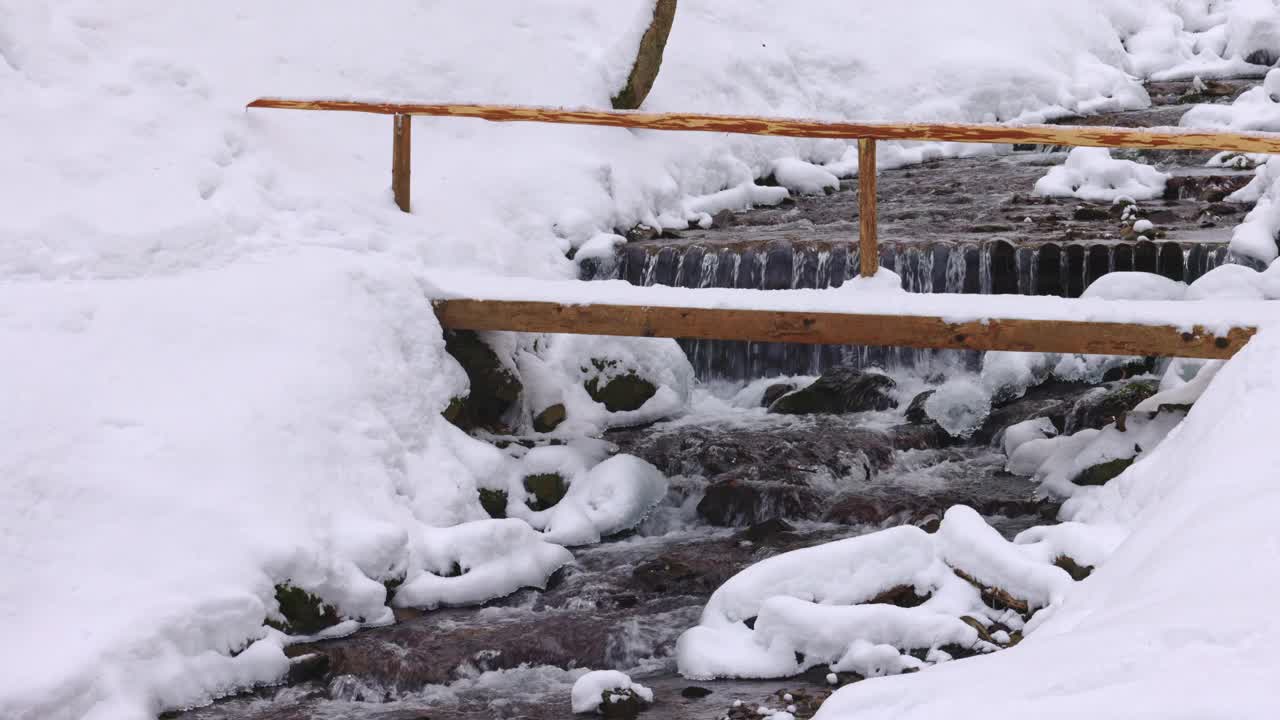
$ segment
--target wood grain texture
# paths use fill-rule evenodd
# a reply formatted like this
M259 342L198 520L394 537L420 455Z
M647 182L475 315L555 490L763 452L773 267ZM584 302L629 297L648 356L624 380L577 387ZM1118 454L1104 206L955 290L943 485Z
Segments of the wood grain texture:
M939 317L874 315L607 305L565 305L547 302L466 300L435 300L434 307L442 326L453 329L514 331L523 332L752 341L767 342L1043 352L1226 359L1238 352L1257 331L1253 328L1235 328L1222 337L1198 329L1194 332L1180 332L1176 327L1112 323L1014 319L995 319L984 322L951 323Z
M869 139L858 139L859 170L859 210L860 232L860 274L864 277L874 277L879 270L877 181L876 141Z
M1169 129L1144 129L1083 126L909 123L858 123L795 119L677 113L658 113L497 105L388 103L316 99L259 98L247 107L472 118L498 122L536 122L677 131L719 132L794 137L849 139L942 141L968 143L1021 144L1186 150L1216 150L1280 154L1280 133L1231 133Z
M396 204L402 211L407 213L411 212L411 200L410 196L411 180L411 146L412 116L405 114L395 114L393 122L392 190Z

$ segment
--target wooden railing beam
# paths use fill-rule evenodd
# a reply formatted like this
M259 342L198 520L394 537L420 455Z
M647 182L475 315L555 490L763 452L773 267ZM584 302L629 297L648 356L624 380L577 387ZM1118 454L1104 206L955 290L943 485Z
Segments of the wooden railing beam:
M877 175L876 140L870 139L858 139L859 173L860 266L860 274L867 278L874 277L879 269Z
M1004 319L953 323L942 317L905 315L875 315L766 310L751 310L597 304L568 305L549 302L453 299L434 301L437 316L444 328L484 331L503 331L815 344L1071 353L1132 356L1161 356L1219 359L1231 358L1257 331L1251 327L1237 327L1220 336L1198 327L1189 333L1173 326L1058 320Z
M683 113L659 113L499 105L394 103L315 99L259 98L247 107L474 118L497 122L533 122L679 131L721 132L774 136L892 141L932 141L1001 144L1027 144L1180 150L1209 150L1280 154L1280 133L1233 133L1173 128L1157 129L1087 126L930 123L866 123Z

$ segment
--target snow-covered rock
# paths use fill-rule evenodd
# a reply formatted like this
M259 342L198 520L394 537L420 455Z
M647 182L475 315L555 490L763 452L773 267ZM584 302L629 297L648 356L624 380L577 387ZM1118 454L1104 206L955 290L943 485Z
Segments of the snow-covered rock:
M1035 184L1035 192L1040 195L1074 197L1093 202L1112 202L1121 198L1131 198L1135 200L1149 200L1162 196L1169 176L1153 167L1132 161L1112 158L1110 150L1105 148L1077 147L1070 152L1064 165L1054 167Z
M576 714L597 712L605 702L606 694L617 696L620 701L631 695L645 703L652 703L654 698L652 690L633 681L627 674L614 670L591 671L584 674L575 681L571 693L571 711Z

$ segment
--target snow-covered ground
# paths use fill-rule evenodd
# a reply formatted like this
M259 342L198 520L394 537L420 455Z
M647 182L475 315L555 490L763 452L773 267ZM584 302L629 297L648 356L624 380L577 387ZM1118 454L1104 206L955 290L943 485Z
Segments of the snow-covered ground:
M566 251L638 223L679 228L721 208L782 197L752 181L776 170L800 193L856 171L847 143L416 120L413 216L397 212L388 191L390 120L376 117L242 110L252 97L276 94L602 106L623 83L652 2L552 0L402 5L244 0L198 4L111 0L0 0L0 362L0 713L5 719L143 718L281 676L281 637L262 623L276 612L272 586L287 580L318 594L355 622L390 622L383 581L405 578L404 591L424 605L473 602L542 580L570 555L525 520L487 520L476 490L518 480L523 463L463 434L439 416L467 380L449 356L426 298L433 277L456 271L555 280L575 275ZM649 108L862 119L1021 120L1145 105L1137 75L1215 75L1252 69L1243 58L1276 45L1275 0L915 1L875 5L812 0L783 13L766 1L684 0ZM1084 633L1047 637L1040 647L1086 642L1091 626L1120 646L1116 660L1149 658L1183 667L1185 647L1186 667L1239 668L1220 689L1238 703L1267 656L1244 630L1266 640L1267 577L1256 577L1267 542L1263 427L1273 346L1265 333L1209 390L1166 460L1141 462L1122 486L1158 495L1139 468L1177 470L1173 514L1155 518L1135 496L1102 505L1137 527L1129 546L1044 629L1080 626ZM617 470L646 478L643 466L582 469L584 503L599 512L573 518L565 544L610 530L653 497L651 476L623 508L599 503L595 488L617 486ZM1047 651L1041 663L999 660L1051 678L1105 677L1095 652ZM622 343L621 356L666 367L666 402L688 397L672 342ZM1253 582L1230 618L1206 616L1210 591L1242 580L1246 568ZM886 145L884 163L903 163L984 148ZM511 348L508 361L531 352L552 376L565 368L553 344ZM1088 620L1087 616L1150 607L1152 623ZM862 693L833 704L891 709L894 698ZM1217 499L1222 514L1187 516L1183 510ZM1158 618L1201 618L1196 628L1160 625ZM1202 571L1212 582L1179 586ZM1208 472L1224 453L1230 471ZM911 687L909 678L867 688Z

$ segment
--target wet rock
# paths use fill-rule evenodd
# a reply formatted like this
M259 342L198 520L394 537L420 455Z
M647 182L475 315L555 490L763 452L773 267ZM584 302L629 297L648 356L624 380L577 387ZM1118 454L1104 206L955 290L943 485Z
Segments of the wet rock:
M782 534L792 532L795 527L780 518L774 518L753 525L736 535L740 539L755 543L766 542Z
M781 397L770 406L769 412L784 414L838 414L886 410L897 406L897 402L889 393L897 384L888 376L875 373L865 373L854 368L842 367L828 371L810 386Z
M647 704L633 689L614 689L602 691L602 702L598 709L600 715L609 720L631 720L638 717Z
M496 354L474 331L446 331L446 350L462 366L470 381L470 393L445 412L452 422L465 430L485 429L503 432L507 430L504 418L518 399L523 389L521 382L511 370L504 366Z
M341 619L336 609L317 596L286 582L275 585L275 597L282 620L266 620L268 625L289 635L312 635L339 623Z
M299 656L291 657L288 671L285 680L286 685L294 685L321 679L329 672L329 659L326 655L315 653L309 653Z
M919 596L915 591L914 587L907 585L902 585L889 589L866 601L866 604L887 604L905 608L917 607L928 600L928 596Z
M533 428L535 432L542 433L548 433L552 432L566 419L567 413L565 405L560 402L547 408L536 415L533 419Z
M974 435L973 442L990 443L999 439L1006 428L1022 422L1040 417L1048 418L1061 433L1066 424L1068 415L1081 397L1094 389L1086 384L1051 381L1028 390L1022 397L1007 402L993 410L981 428Z
M1254 65L1269 66L1274 66L1280 63L1280 50L1274 51L1266 49L1260 49L1252 52L1246 56L1245 61Z
M567 491L567 484L564 478L558 473L544 473L527 476L523 479L523 484L526 490L535 496L528 504L531 510L538 511L549 509L559 503Z
M1100 463L1085 470L1072 479L1073 484L1084 486L1098 486L1103 485L1115 478L1135 462L1135 458L1122 458Z
M822 498L816 491L804 486L773 482L751 482L730 478L714 482L708 486L702 499L697 506L698 514L713 525L727 527L757 523L763 518L775 517L806 518L814 516Z
M478 492L481 505L491 518L500 519L507 518L506 509L508 502L508 493L504 490L497 490L485 488L480 488Z
M780 398L796 390L798 385L792 383L778 383L768 387L764 393L762 401L762 406L767 408L774 404Z
M1126 416L1134 407L1158 392L1158 385L1155 381L1138 380L1123 383L1107 389L1097 388L1079 399L1066 417L1064 433L1071 434L1087 428L1099 429Z
M1110 211L1108 208L1087 205L1078 207L1073 211L1073 219L1079 221L1097 222L1098 221L1106 221L1111 218Z
M919 394L912 400L907 409L905 414L905 418L908 423L920 425L933 422L926 412L925 405L929 398L935 394L936 390L929 390Z
M691 686L684 688L681 692L681 696L687 699L699 699L704 698L712 694L712 690L703 687L695 686Z
M638 565L632 574L635 583L646 592L668 594L698 594L712 592L718 586L719 576L708 576L707 567L696 565L677 555L663 555Z

